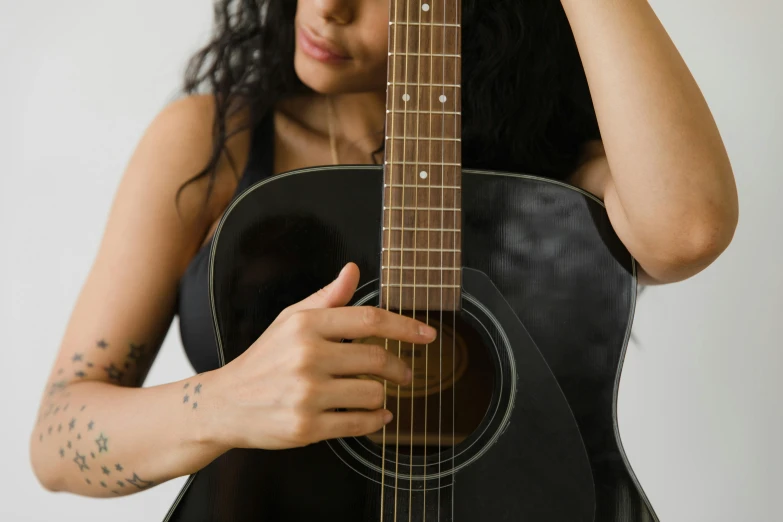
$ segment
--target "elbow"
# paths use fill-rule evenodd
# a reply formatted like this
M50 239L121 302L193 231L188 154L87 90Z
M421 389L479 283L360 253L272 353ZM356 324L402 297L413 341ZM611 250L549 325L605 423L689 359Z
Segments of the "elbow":
M698 274L709 266L728 248L734 236L738 222L737 211L729 210L707 219L700 219L699 223L688 226L681 226L676 238L669 237L667 241L657 242L658 248L645 249L652 254L636 260L641 264L647 284L661 284L679 282Z
M33 434L30 439L29 448L29 459L32 470L39 484L46 490L50 492L58 492L63 490L63 486L57 475L56 470L46 464L38 444L41 444L40 440Z

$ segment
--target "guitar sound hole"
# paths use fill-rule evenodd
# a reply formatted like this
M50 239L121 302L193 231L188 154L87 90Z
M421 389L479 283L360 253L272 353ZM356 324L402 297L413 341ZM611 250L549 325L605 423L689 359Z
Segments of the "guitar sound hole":
M401 357L413 370L413 381L405 386L387 383L386 406L394 415L394 420L386 426L385 434L382 430L368 436L373 443L386 446L386 450L403 454L428 455L445 451L459 444L472 434L484 418L490 405L494 383L494 374L492 362L480 336L473 327L452 312L429 312L429 319L422 313L417 313L415 318L436 328L439 333L435 341L427 345L413 345L395 340L388 340L375 337L358 339L354 342L376 344ZM375 377L361 376L381 380Z

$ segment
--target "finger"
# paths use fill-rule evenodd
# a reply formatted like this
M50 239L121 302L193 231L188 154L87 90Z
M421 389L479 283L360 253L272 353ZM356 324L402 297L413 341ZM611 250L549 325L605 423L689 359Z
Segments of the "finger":
M351 262L345 265L336 278L327 285L304 299L287 307L278 315L277 320L282 321L291 315L299 311L317 308L326 308L343 306L348 303L355 292L359 281L359 270L357 265Z
M387 410L381 409L368 412L353 411L347 412L327 412L320 415L317 419L317 426L316 431L320 440L349 437L357 437L371 434L380 430L392 420L393 416L391 412Z
M333 379L325 386L324 391L319 397L322 410L344 409L353 409L376 410L384 407L385 391L384 384L374 380L350 378Z
M436 333L435 329L415 319L393 312L372 306L361 306L357 307L343 307L309 311L311 321L312 331L323 338L335 340L344 339L356 339L373 336L377 337L403 341L415 344L424 344L434 341Z
M334 349L324 359L324 370L333 376L348 376L369 375L403 385L410 383L411 374L409 366L399 357L395 351L375 344L353 343L331 343Z

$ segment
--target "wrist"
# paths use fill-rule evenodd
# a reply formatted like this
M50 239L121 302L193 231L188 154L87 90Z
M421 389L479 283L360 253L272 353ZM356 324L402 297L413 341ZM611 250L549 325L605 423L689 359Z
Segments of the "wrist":
M233 447L226 417L227 411L227 405L222 376L220 368L194 376L186 381L187 388L183 389L191 405L188 412L194 420L194 427L192 437L193 443L209 450L210 453L215 452L221 453L227 451Z

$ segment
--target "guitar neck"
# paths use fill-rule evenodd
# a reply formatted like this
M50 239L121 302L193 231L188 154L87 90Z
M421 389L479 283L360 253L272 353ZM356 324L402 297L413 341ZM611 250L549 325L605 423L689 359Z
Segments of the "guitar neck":
M392 0L390 4L389 45L383 211L381 307L402 310L456 310L459 306L461 251L461 0L436 0L428 4L417 0Z

